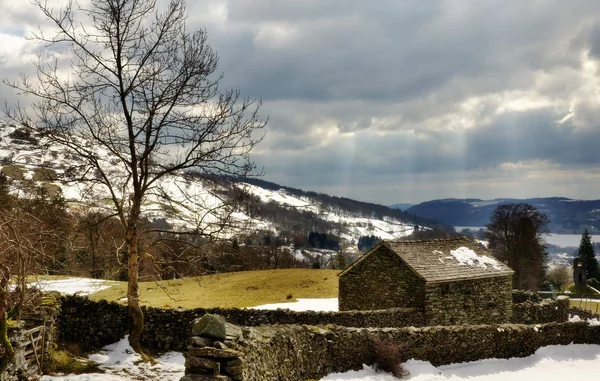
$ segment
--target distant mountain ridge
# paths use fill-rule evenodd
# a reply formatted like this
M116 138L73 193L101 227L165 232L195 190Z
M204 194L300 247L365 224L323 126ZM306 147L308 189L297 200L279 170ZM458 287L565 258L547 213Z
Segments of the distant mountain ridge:
M395 209L406 210L415 205L416 204L406 203L399 203L397 204L389 205L390 208Z
M532 205L549 216L551 220L549 227L553 233L578 234L586 228L592 233L600 233L600 200L579 200L562 197L550 197L548 198L539 198L521 199L505 198L489 200L475 199L443 199L424 202L409 208L406 212L428 218L435 219L443 223L455 226L483 226L489 223L491 214L498 205L510 203L527 203Z

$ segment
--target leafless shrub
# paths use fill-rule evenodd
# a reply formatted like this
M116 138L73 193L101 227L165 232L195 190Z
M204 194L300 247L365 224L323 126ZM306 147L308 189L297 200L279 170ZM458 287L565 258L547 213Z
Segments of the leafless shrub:
M373 345L375 357L374 368L378 371L386 372L398 378L404 377L408 375L408 371L404 368L402 364L405 354L406 349L404 345L392 339L373 339Z

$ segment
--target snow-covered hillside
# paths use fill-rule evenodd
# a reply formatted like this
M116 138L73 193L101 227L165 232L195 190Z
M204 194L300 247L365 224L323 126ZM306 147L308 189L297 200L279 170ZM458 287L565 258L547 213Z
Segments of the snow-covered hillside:
M249 184L243 184L247 192L259 197L263 203L273 202L283 206L296 209L302 211L311 211L321 219L339 224L343 227L339 234L340 238L347 241L356 241L360 236L369 235L374 235L384 239L393 239L403 237L412 233L414 229L414 224L409 224L402 222L390 217L385 217L382 219L354 216L347 212L327 205L322 204L313 198L306 196L301 197L292 195L282 189L275 191L270 190Z
M123 166L105 150L101 148L95 148L96 159L101 164L104 173L111 180L111 184L128 184L125 190L116 185L111 189L100 182L89 181L89 175L82 174L82 159L60 147L50 145L44 139L23 127L0 121L0 171L12 180L13 191L28 196L24 189L44 188L51 197L60 192L72 210L80 210L84 207L102 211L111 212L114 205L112 195L121 202L131 195L129 175ZM175 228L199 229L208 234L221 229L222 214L231 214L234 223L222 233L226 235L236 234L251 226L263 228L268 226L228 207L227 190L222 186L213 182L196 180L192 175L166 175L149 188L142 206L142 214L151 220L162 219ZM81 177L86 177L87 182L78 181ZM90 143L82 142L84 146Z
M13 191L27 187L43 187L51 196L60 192L72 210L77 210L86 207L109 211L113 202L106 186L95 184L91 186L69 180L80 167L80 158L59 147L47 145L44 139L20 126L0 121L0 170L17 184ZM207 232L219 228L219 207L227 203L227 189L202 179L179 175L165 177L149 190L149 194L143 205L143 214L151 220L163 219L172 226L184 228L198 225ZM355 244L360 236L374 235L384 239L399 238L413 233L414 225L388 216L378 217L354 213L329 205L309 196L295 196L283 190L271 190L244 183L234 185L257 197L263 204L274 203L284 208L313 213L314 217L335 226L335 231L328 232L340 237L343 243ZM232 213L236 228L228 227L227 235L251 231L269 231L275 233L289 229L268 218L262 218L237 211ZM102 149L97 147L97 158L107 170L108 176L121 183L128 173L119 166L119 162ZM120 198L127 194L116 189L116 199Z

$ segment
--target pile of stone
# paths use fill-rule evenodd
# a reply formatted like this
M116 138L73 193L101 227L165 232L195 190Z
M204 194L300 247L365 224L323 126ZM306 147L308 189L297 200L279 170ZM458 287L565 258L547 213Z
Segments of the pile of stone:
M223 380L241 381L243 378L244 362L242 353L234 349L242 339L242 330L238 327L226 322L222 316L213 314L207 314L193 322L191 343L186 350L185 375L180 381Z

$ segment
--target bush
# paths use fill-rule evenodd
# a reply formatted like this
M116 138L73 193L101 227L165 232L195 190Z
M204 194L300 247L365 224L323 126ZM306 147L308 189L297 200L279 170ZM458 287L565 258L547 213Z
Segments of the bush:
M33 181L53 181L57 179L58 177L56 171L50 168L34 168L33 171L34 172L32 178Z
M24 180L25 178L25 172L22 166L18 165L7 165L9 166L5 166L0 170L5 176L14 180Z
M389 373L398 378L401 378L408 375L408 372L402 365L406 351L404 345L390 339L380 340L382 339L375 339L373 343L375 358L374 366L375 370Z
M19 144L23 144L27 143L31 144L36 145L38 144L38 140L34 137L31 136L31 131L25 127L21 127L16 129L8 135L11 139L12 139L13 143Z

